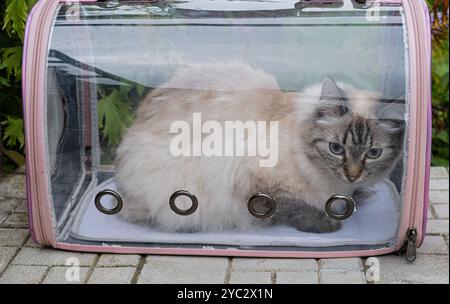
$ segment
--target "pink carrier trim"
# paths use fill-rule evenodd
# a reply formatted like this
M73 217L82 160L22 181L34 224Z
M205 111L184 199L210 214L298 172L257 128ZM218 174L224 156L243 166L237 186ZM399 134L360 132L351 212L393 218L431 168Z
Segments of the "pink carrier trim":
M56 9L59 4L59 0L47 0L37 2L28 19L23 62L24 69L23 78L24 118L26 131L27 181L27 195L30 213L30 227L34 240L41 244L55 246L56 242L55 228L52 212L48 181L48 171L46 166L45 121L46 110L44 106L45 97L46 63L50 35Z
M163 255L183 255L224 256L247 257L287 258L339 258L361 256L371 256L387 254L395 251L394 247L381 249L358 251L312 252L304 251L300 251L294 252L254 250L222 249L196 249L174 248L157 248L135 247L107 246L82 245L63 243L57 243L55 248L72 251L109 253L126 254L140 254Z
M27 59L25 55L28 54L28 43L30 28L31 21L33 17L38 6L36 4L30 12L27 19L24 40L22 64L22 96L23 116L26 117L26 109L27 111L26 102L27 83L26 81L27 69L27 65L26 63ZM34 230L33 219L31 215L33 214L32 207L32 199L30 186L27 186L27 190L26 195L27 199L28 213L30 215L28 218L28 224L30 231L31 236L34 241L37 242ZM30 175L29 173L32 168L27 160L26 164L26 184L31 186ZM24 132L26 137L28 132L27 127L28 122L24 118Z
M60 2L71 2L75 0L47 0L38 2L29 16L25 38L24 53L28 56L23 59L23 79L24 113L26 125L27 177L27 192L30 215L30 228L34 239L37 243L67 250L96 252L159 254L228 256L261 257L312 258L366 256L386 254L400 249L404 244L406 232L410 227L417 227L419 235L419 240L423 240L426 222L426 208L428 204L428 188L430 149L430 90L431 53L428 10L425 1L403 1L410 45L409 49L410 67L410 111L409 120L417 123L409 125L408 169L402 221L396 246L381 249L357 251L315 252L300 251L293 252L254 250L231 250L133 247L80 245L57 242L49 192L45 154L45 134L44 114L46 61L51 30L55 12ZM402 4L401 0L379 1L384 4ZM85 0L80 2L96 2L96 0ZM420 60L427 57L426 63ZM420 128L425 124L428 128Z
M429 73L428 85L425 89L426 93L428 90L427 113L427 132L426 165L425 179L424 202L423 210L422 229L422 237L420 240L419 247L423 244L425 238L427 227L428 212L429 206L429 196L430 168L431 164L432 144L432 91L431 86L432 82L431 77L432 62L431 29L431 20L428 5L424 2L422 2L423 8L426 13L427 24L425 41L429 50L429 57L425 58L428 62L427 73Z
M406 238L407 231L412 228L416 228L418 235L418 245L422 243L424 236L424 224L426 220L424 208L428 205L428 195L427 190L429 181L428 178L430 165L428 159L430 158L429 143L430 139L429 134L429 121L428 117L431 89L430 77L431 71L431 45L429 15L427 4L422 0L415 1L403 1L409 44L409 104L410 108L409 121L415 123L410 123L409 130L408 163L402 221L399 232L397 246L397 250L402 247Z

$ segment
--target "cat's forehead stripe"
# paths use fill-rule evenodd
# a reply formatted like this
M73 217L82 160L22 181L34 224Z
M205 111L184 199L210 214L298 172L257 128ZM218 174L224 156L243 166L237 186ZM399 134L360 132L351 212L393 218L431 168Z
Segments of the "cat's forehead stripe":
M366 145L369 139L370 141L370 145L372 144L373 138L372 132L371 132L369 124L367 120L359 117L354 117L348 125L346 130L343 134L343 138L342 143L346 146L349 136L351 137L351 141L353 145Z

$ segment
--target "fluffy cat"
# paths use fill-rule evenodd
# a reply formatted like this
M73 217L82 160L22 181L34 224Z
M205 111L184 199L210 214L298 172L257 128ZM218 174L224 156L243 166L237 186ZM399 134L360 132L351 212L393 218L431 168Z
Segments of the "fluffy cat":
M404 127L400 117L389 117L394 111L380 101L380 97L377 93L358 90L346 84L336 83L328 77L322 83L306 89L301 93L286 93L281 91L274 77L244 64L235 62L223 64L204 64L179 69L169 81L149 94L139 106L134 124L127 130L117 151L115 180L124 199L124 207L119 214L128 221L143 223L168 231L188 232L193 231L214 231L226 229L250 229L256 226L272 224L282 224L292 226L303 231L319 233L333 232L340 228L340 223L326 216L324 212L324 204L330 196L338 193L352 195L356 190L388 176L401 156ZM259 167L257 157L173 157L169 148L173 135L168 134L172 121L182 120L192 123L193 112L201 113L204 120L227 121L279 121L278 150L278 164L272 168ZM259 192L267 193L277 200L277 211L271 219L257 219L247 212L247 199ZM175 214L169 207L169 199L173 192L183 189L195 194L199 202L198 210L193 215L183 216ZM386 120L377 118L388 114Z

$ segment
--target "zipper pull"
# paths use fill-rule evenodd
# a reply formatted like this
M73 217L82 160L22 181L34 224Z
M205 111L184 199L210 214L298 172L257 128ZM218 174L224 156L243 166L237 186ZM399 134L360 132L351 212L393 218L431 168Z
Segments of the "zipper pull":
M407 236L408 238L406 248L406 253L405 257L407 262L409 263L413 263L416 259L417 255L416 253L417 249L416 243L417 235L417 231L415 228L413 229L408 230Z

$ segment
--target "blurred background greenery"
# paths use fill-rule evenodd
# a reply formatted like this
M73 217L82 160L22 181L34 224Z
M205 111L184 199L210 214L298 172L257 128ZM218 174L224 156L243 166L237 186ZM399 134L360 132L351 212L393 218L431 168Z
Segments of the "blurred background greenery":
M27 16L30 10L37 0L0 0L0 7L0 175L14 170L25 162L24 151L24 139L21 96L21 69L22 47ZM433 154L432 165L441 166L448 166L449 152L449 125L448 121L449 101L449 53L448 10L449 0L427 0L430 8L433 38L433 70L432 74L433 88L432 96L433 110L433 143L432 150ZM107 117L102 121L107 122Z
M427 0L431 9L432 31L432 74L433 88L432 93L433 115L433 136L432 153L433 151L432 165L439 166L444 166L448 167L449 159L449 122L448 118L449 108L449 30L448 26L449 0Z

